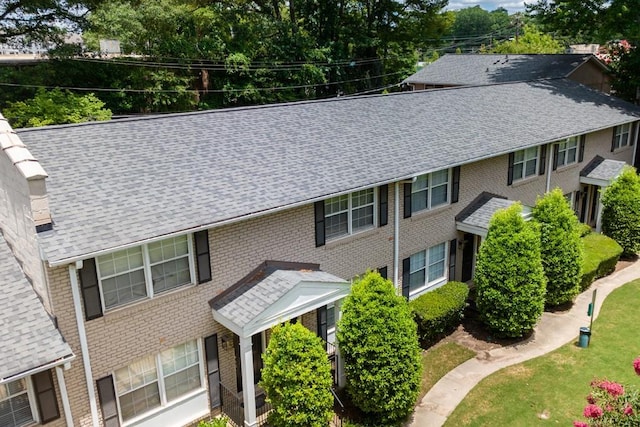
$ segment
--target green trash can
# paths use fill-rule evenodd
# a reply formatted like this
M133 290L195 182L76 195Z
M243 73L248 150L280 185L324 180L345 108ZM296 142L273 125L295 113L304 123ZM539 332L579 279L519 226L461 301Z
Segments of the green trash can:
M579 347L583 348L587 348L589 344L591 332L589 327L581 327L580 330L579 341L578 343Z

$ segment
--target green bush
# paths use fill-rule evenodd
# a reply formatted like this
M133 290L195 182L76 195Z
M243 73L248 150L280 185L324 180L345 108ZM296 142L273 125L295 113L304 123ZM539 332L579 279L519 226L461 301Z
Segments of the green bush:
M544 310L546 280L542 265L538 225L534 222L525 222L521 215L522 207L518 202L506 209L498 210L491 219L487 236L479 251L476 267L475 281L477 289L476 301L481 319L494 335L500 337L520 337L532 330L540 318Z
M264 363L260 385L265 391L267 398L273 408L269 415L269 425L276 427L326 427L332 416L333 396L330 390L333 381L330 370L330 363L320 338L300 324L287 324L273 328L269 344L263 357Z
M426 348L432 345L452 331L459 325L464 316L464 310L466 306L466 302L469 292L468 286L464 283L452 281L430 292L428 292L413 300L409 304L418 327L418 334L422 347Z
M377 420L379 425L396 422L404 418L412 412L418 396L421 378L421 355L417 335L417 328L406 300L397 294L391 281L382 278L377 272L369 272L354 282L350 295L345 298L342 317L337 326L337 335L339 346L344 357L344 364L347 383L347 391L353 403L370 417Z
M580 233L580 237L584 237L592 233L593 232L592 228L588 224L580 223L579 222L578 228Z
M227 427L228 425L228 420L226 417L222 416L220 417L215 418L205 421L201 421L198 423L198 427Z
M594 280L607 275L613 271L623 251L622 247L614 240L601 234L593 233L583 237L584 248L585 252L582 269L581 290L586 290Z
M627 166L617 178L604 191L602 195L602 233L617 241L623 249L623 256L632 256L640 251L640 178L633 167Z
M545 301L547 306L555 306L570 302L580 293L581 271L583 260L583 244L580 238L579 221L560 189L556 188L537 200L532 212L533 218L538 224L540 229L541 249L542 262L547 283Z

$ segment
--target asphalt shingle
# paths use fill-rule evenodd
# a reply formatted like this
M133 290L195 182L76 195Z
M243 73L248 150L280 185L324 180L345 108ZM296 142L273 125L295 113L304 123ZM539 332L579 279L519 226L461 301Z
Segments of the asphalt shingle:
M315 200L362 187L372 186L405 178L636 120L639 110L632 105L564 79L394 94L181 114L95 123L16 130L23 141L45 168L54 229L38 235L49 262L55 265L95 253L175 232L223 222Z
M52 320L45 310L33 288L26 278L5 240L0 233L0 380L40 367L53 362L73 356L71 349L55 327Z

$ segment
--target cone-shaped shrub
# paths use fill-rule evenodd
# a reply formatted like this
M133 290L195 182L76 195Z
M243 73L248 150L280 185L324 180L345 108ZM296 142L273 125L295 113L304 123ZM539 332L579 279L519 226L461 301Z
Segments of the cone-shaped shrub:
M622 172L602 194L602 233L617 241L623 249L623 256L632 256L640 251L640 178L632 167L628 166Z

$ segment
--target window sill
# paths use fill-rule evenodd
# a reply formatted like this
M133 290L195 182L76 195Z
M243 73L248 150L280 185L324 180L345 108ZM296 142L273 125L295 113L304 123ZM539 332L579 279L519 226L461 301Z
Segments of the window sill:
M164 406L157 407L141 415L126 421L122 422L122 427L144 426L147 424L152 424L159 425L157 417L167 417L166 413L176 409L180 406L188 404L200 397L204 396L207 405L205 405L206 411L195 412L189 411L188 414L188 419L185 417L183 424L188 424L192 421L202 417L209 413L207 395L206 397L207 389L203 388L198 389L193 391Z
M427 284L422 287L410 292L409 299L414 299L423 294L429 291L435 290L443 285L448 282L447 278L443 277Z
M412 212L412 216L410 217L411 221L417 221L422 219L445 211L450 208L451 208L452 204L448 202L447 204L441 205L435 208L431 209L427 209L415 212Z
M330 249L364 238L369 237L373 235L378 234L380 227L376 227L378 226L364 229L353 234L334 237L327 241L323 247L326 249Z

